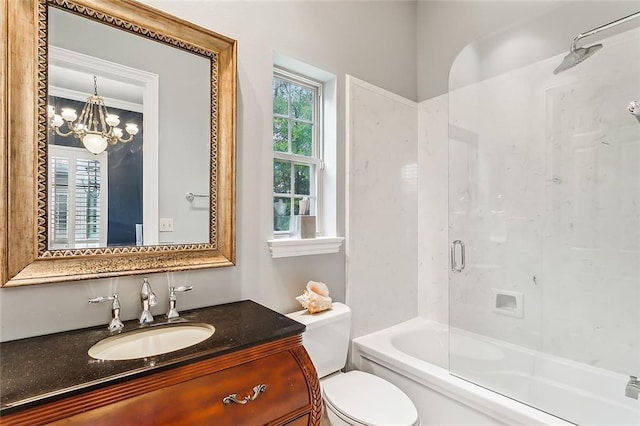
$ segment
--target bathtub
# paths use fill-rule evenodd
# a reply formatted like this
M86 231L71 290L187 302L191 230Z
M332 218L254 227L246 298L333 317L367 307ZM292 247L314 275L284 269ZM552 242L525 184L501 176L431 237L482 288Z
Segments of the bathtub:
M421 318L416 318L397 325L353 340L353 361L356 368L379 376L395 384L413 400L418 410L422 425L569 425L573 424L588 425L640 425L640 402L623 396L628 377L513 345L453 329L451 336L451 359L456 371L464 374L465 380L449 373L449 333L446 325ZM510 395L535 406L542 407L557 416L552 415L472 383L472 381ZM571 387L572 383L579 383L580 387Z

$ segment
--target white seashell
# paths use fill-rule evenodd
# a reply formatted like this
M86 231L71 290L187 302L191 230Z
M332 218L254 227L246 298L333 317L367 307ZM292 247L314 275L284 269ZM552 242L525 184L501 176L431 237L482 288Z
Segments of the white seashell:
M319 282L309 281L304 294L296 297L296 300L310 313L315 313L330 309L332 308L332 300L329 296L328 287L323 283Z
M316 293L309 292L309 299L307 309L311 314L327 310L332 308L332 299L327 296L322 296Z
M305 293L301 295L296 297L296 299L302 306L302 307L306 309L308 307L309 301L308 297L308 293L306 290Z
M329 290L326 284L325 284L321 282L309 281L307 284L306 289L315 293L319 294L319 295L328 297L329 295Z

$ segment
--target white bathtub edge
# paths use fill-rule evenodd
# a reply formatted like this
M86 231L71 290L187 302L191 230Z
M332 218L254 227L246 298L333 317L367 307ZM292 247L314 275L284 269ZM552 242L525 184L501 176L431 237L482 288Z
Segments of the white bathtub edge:
M429 388L472 409L506 424L571 426L573 424L554 416L467 381L450 374L448 369L416 359L400 351L393 346L387 338L381 340L380 336L387 336L404 327L414 327L416 318L376 333L354 339L352 348L356 367L360 366L360 357L400 374L406 378ZM441 323L430 323L442 327Z

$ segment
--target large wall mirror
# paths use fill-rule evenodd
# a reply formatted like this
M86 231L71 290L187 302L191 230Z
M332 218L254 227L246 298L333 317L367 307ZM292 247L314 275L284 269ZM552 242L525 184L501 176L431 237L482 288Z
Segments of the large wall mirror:
M0 92L6 90L0 112L8 118L2 124L1 181L7 189L0 208L7 235L0 243L0 254L3 258L2 285L9 286L35 284L142 273L229 266L235 263L235 165L236 41L132 1L105 2L98 0L26 0L4 3L3 29L4 63Z

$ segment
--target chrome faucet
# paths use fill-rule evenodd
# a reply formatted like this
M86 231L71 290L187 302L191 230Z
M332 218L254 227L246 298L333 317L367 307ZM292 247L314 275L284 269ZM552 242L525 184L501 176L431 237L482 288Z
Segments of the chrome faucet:
M153 316L150 311L150 307L157 305L157 299L155 294L152 290L147 278L144 278L140 293L140 295L142 306L142 312L139 320L140 324L148 324L153 322L154 320Z
M176 292L184 292L192 290L194 288L191 286L182 286L180 287L170 287L169 302L169 310L167 313L167 319L171 319L179 317L179 313L176 308L176 300L177 302Z
M626 386L625 391L625 396L631 398L635 399L637 400L639 396L640 392L640 382L636 376L630 376L630 379Z
M108 301L112 301L112 318L107 328L111 331L117 331L121 330L124 326L119 316L120 314L120 305L117 293L110 297L98 297L89 299L88 302L89 304L98 303L103 303Z

